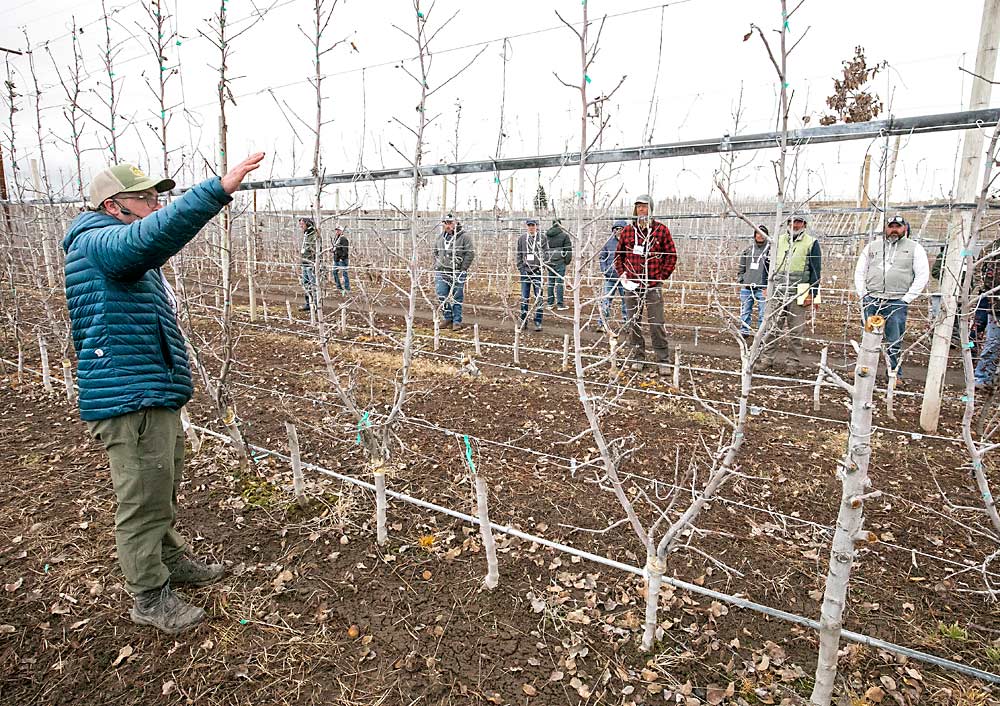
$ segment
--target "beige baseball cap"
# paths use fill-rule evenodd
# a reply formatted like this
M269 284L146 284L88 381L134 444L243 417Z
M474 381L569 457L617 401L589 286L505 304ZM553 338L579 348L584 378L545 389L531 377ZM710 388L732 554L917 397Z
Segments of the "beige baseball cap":
M159 193L172 190L176 185L175 181L169 178L155 179L149 177L132 164L123 163L108 168L97 174L92 180L89 188L90 202L95 208L99 208L105 200L123 192L138 192L153 188Z

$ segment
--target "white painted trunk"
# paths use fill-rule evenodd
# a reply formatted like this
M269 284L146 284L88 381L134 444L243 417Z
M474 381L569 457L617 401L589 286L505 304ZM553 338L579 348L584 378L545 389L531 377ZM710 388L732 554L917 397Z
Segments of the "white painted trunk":
M475 323L473 327L474 339L474 345L475 353L477 357L481 355L481 349L479 333L479 324Z
M842 482L842 496L831 549L829 566L821 612L820 646L814 687L810 702L815 706L829 706L837 673L837 661L843 614L846 606L848 584L855 553L855 543L867 539L868 535L863 530L863 503L871 484L867 474L871 451L869 441L872 430L872 398L879 361L884 322L881 316L868 318L856 364L849 440L847 451L838 474Z
M569 356L570 338L569 334L565 334L563 344L563 353L561 367L563 371L568 370L569 360Z
M520 325L515 325L514 331L513 348L513 362L516 366L520 364L520 357L519 352L520 344L520 332L521 328Z
M654 551L647 554L646 572L646 587L647 591L645 613L644 628L641 645L643 651L650 651L656 638L657 619L659 594L662 583L664 564L658 560Z
M74 379L72 369L72 365L69 359L62 359L63 377L66 393L67 400L70 404L74 404L76 400L76 392L74 384Z
M48 392L52 392L52 386L48 354L47 343L43 336L39 333L38 338L42 372L42 376L43 388Z
M380 468L374 471L374 477L376 489L376 520L377 542L380 546L386 544L387 540L386 515L387 506L386 495L385 475L384 471Z
M486 481L478 473L474 475L477 516L479 520L482 541L486 556L488 569L484 581L486 588L493 589L498 585L498 564L494 539L489 519L488 506L488 489Z
M680 370L681 360L680 355L681 351L679 345L675 345L674 352L674 362L672 374L672 381L673 387L679 389L680 387Z
M300 507L305 507L306 501L304 490L304 481L301 463L300 449L295 426L289 422L285 422L286 429L289 445L292 467L294 495L297 503Z
M821 352L820 365L813 391L813 411L819 411L821 407L820 395L824 373L823 369L827 364L828 348L824 347Z
M201 438L198 434L191 422L190 417L185 406L181 410L181 417L182 427L186 434L192 449L192 453L197 454L200 450L202 442Z

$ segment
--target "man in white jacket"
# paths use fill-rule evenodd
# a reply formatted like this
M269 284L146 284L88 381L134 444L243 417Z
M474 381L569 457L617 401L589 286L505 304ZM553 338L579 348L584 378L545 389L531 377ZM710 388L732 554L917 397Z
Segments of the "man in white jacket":
M876 314L885 317L885 337L890 365L890 372L895 371L898 386L902 376L900 356L909 305L923 292L929 277L928 259L924 247L911 239L909 224L901 215L894 215L885 222L884 237L867 244L857 263L854 276L855 288L863 306L865 319Z

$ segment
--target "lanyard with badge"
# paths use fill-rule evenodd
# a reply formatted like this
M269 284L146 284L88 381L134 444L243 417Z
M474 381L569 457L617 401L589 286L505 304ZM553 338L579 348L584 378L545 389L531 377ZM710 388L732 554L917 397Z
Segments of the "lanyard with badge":
M649 239L649 231L644 237L642 234L638 225L638 223L634 229L635 239L632 251L635 256L645 257L647 254L647 246Z
M750 270L759 270L761 260L766 256L769 250L769 247L765 247L761 252L761 254L754 260L752 253L750 259Z
M526 239L527 250L526 262L530 263L534 263L536 258L535 253L537 249L538 241L538 235L536 234L533 240L529 233Z

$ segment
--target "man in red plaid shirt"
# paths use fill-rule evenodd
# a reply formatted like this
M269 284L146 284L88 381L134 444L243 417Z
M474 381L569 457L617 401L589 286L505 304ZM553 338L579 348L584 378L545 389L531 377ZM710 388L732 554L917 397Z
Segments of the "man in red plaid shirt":
M626 329L632 353L631 370L642 371L645 358L645 344L640 324L644 310L649 324L652 346L659 373L664 376L669 359L668 342L665 325L661 283L670 277L676 266L677 254L668 226L650 218L651 199L647 193L634 199L633 221L620 232L615 258L615 267L622 284L628 318Z

